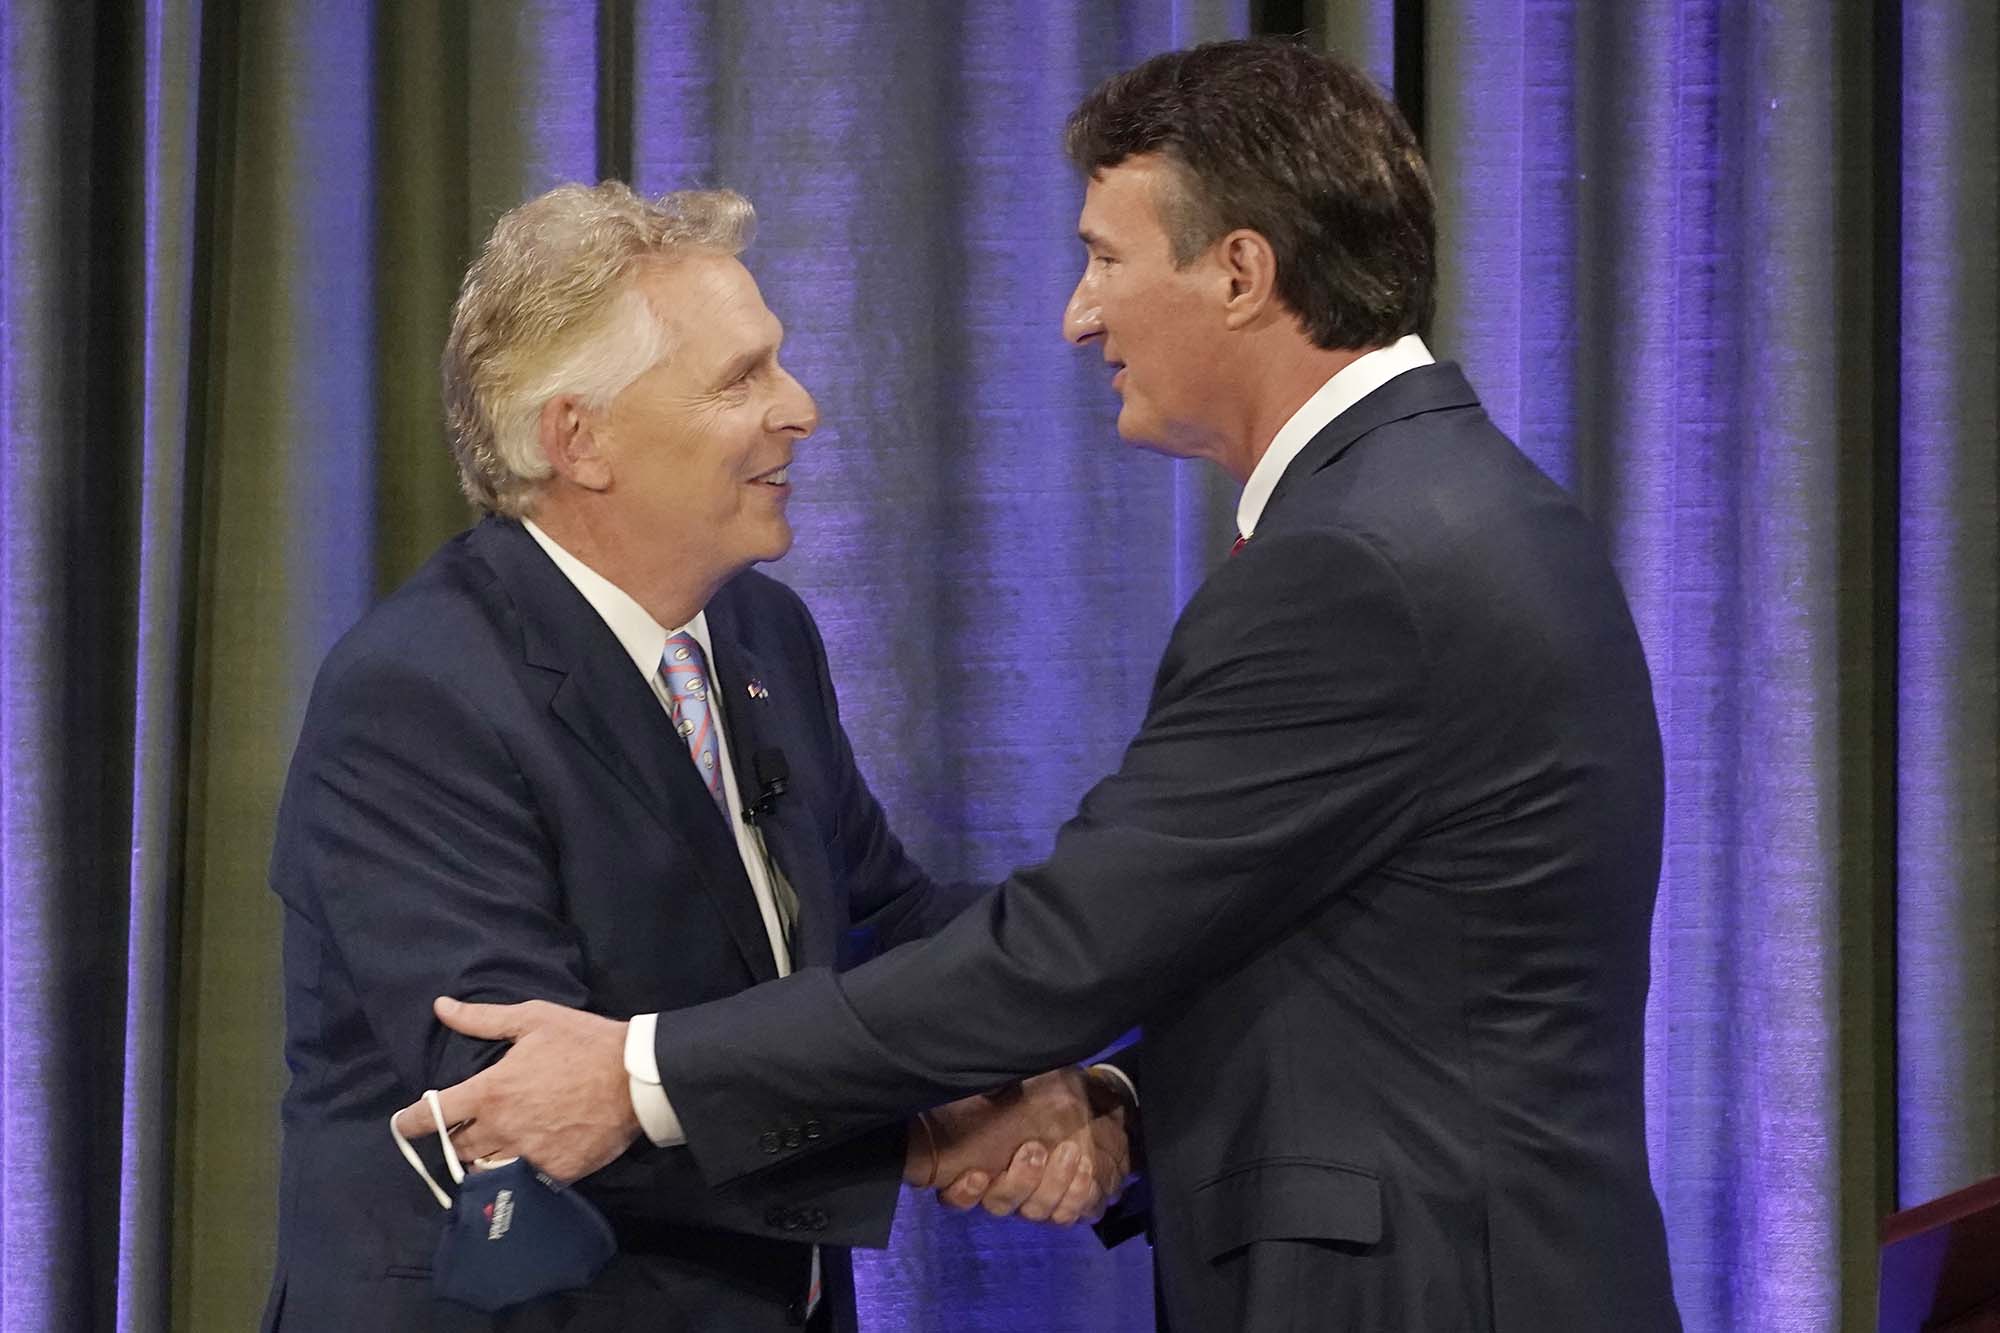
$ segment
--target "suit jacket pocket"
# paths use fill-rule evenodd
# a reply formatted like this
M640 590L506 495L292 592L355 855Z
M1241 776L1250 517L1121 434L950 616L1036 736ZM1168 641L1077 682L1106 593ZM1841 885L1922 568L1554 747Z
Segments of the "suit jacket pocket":
M1381 1182L1374 1174L1336 1162L1312 1158L1290 1157L1263 1159L1234 1167L1194 1190L1193 1219L1197 1242L1205 1259L1212 1261L1253 1242L1271 1240L1336 1241L1367 1245L1376 1243L1382 1236Z

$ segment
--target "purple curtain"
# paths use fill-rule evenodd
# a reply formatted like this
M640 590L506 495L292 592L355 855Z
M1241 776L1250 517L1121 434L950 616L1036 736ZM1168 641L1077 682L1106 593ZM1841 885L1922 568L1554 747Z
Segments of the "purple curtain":
M1997 26L1990 7L1785 0L1754 6L1670 0L1599 6L1509 0L1374 6L1425 35L1418 104L1443 203L1445 293L1435 344L1463 360L1494 414L1546 468L1585 498L1605 524L1648 646L1667 749L1669 809L1648 1029L1649 1137L1682 1309L1690 1329L1874 1328L1874 1240L1879 1217L1999 1170L1996 890L1996 527L1996 151Z

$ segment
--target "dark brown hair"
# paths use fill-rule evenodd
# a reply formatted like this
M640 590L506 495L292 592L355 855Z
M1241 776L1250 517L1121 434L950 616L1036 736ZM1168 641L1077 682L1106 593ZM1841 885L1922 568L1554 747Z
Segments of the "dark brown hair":
M1084 99L1066 126L1065 151L1078 168L1093 176L1134 156L1156 153L1177 167L1181 185L1157 203L1178 264L1186 265L1232 229L1247 228L1265 236L1276 256L1276 291L1316 345L1329 349L1379 346L1428 327L1435 302L1434 203L1422 153L1402 115L1366 75L1344 62L1290 42L1260 39L1212 43L1163 54L1104 82Z

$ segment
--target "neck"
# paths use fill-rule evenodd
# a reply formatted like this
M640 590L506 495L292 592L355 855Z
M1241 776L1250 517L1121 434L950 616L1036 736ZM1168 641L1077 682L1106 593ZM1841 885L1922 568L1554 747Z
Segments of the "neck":
M1244 408L1230 448L1219 461L1240 484L1246 482L1282 428L1305 403L1336 374L1374 348L1322 349L1295 332L1255 350Z
M649 534L642 542L603 515L591 503L569 503L546 495L529 516L551 540L638 602L656 622L669 631L685 624L701 611L730 575L727 571L704 571L699 552Z

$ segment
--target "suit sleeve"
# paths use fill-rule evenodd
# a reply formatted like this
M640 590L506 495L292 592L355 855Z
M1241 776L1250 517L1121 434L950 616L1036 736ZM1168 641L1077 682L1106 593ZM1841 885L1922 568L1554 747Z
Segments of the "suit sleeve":
M316 691L288 793L274 876L281 894L295 901L299 886L282 882L286 865L301 867L305 901L316 906L376 1040L410 1094L455 1083L498 1056L503 1046L455 1035L434 1020L429 1003L437 994L492 1003L539 997L576 1007L590 1006L575 933L562 917L554 854L517 767L500 738L458 690L406 666L366 657L332 666ZM301 850L295 861L283 854L287 843Z
M507 744L458 688L378 659L334 672L315 700L281 838L302 848L303 877L373 1033L412 1100L425 1088L449 1086L499 1056L504 1046L459 1036L435 1021L429 1005L437 994L497 1004L537 998L594 1010L575 929L565 917L555 848ZM585 1182L585 1191L619 1215L665 1226L719 1228L798 1241L801 1210L822 1222L811 1238L839 1244L885 1244L899 1183L903 1134L893 1127L851 1144L845 1150L728 1190L713 1190L685 1149L642 1146Z
M1421 817L1425 676L1422 636L1398 572L1364 537L1314 532L1257 541L1210 579L1183 616L1162 665L1147 717L1117 771L1089 793L1043 865L1020 871L929 940L893 951L845 975L808 970L771 986L661 1018L656 1040L659 1068L699 1161L713 1179L730 1179L785 1160L760 1134L802 1116L818 1121L830 1143L916 1109L1086 1056L1211 978L1230 972L1322 910L1393 849Z

